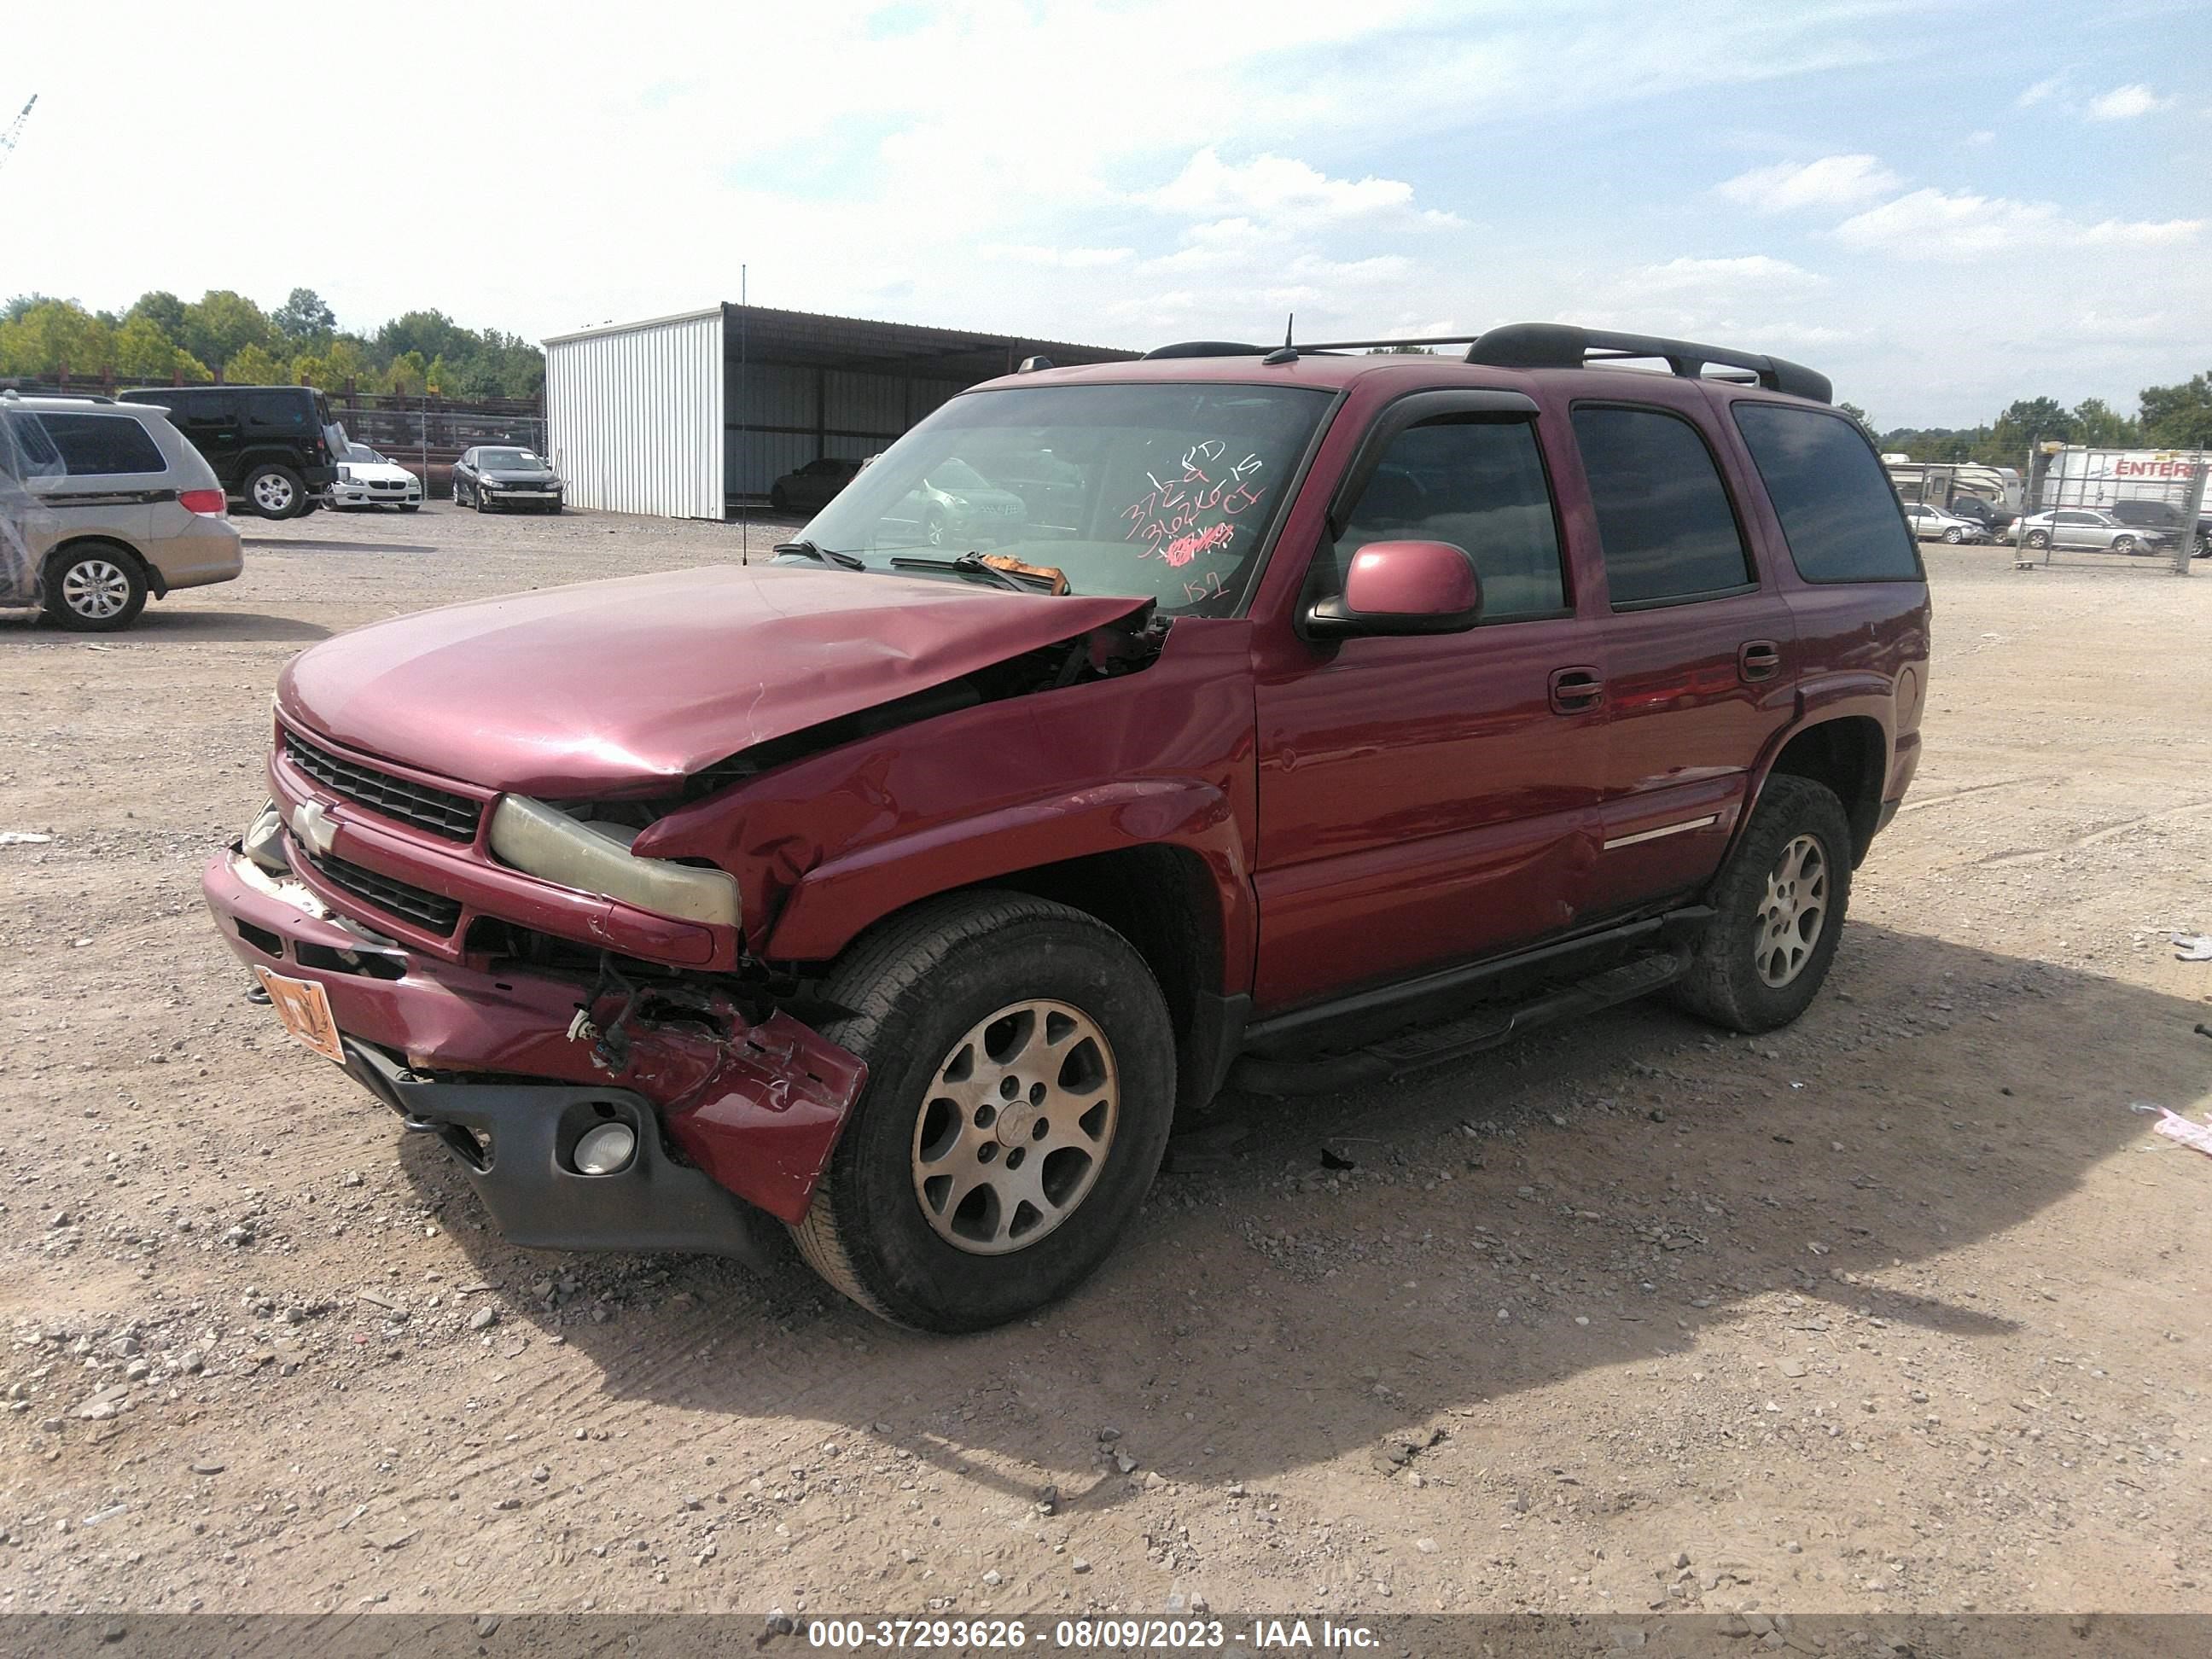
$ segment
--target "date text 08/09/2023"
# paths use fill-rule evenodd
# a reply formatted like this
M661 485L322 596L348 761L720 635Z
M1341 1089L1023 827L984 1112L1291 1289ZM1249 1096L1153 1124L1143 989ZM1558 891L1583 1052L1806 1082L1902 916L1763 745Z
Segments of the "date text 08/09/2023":
M1224 1620L1200 1619L1059 1619L1049 1623L1012 1617L972 1619L835 1619L810 1620L804 1629L809 1646L833 1650L898 1649L965 1651L1038 1646L1068 1651L1128 1653L1156 1650L1243 1649L1258 1652L1349 1653L1374 1648L1380 1638L1366 1626L1296 1618Z

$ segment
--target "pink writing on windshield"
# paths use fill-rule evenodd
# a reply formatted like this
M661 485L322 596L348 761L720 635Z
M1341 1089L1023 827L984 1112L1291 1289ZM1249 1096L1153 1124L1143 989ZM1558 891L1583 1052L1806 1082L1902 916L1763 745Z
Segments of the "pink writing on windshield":
M1264 463L1254 453L1232 463L1225 459L1226 447L1221 441L1209 440L1194 445L1184 453L1181 471L1164 480L1152 472L1146 475L1152 489L1121 514L1130 526L1124 539L1143 544L1146 555L1156 554L1173 567L1182 567L1200 554L1222 550L1234 540L1234 526L1227 522L1256 505L1267 487L1257 481Z

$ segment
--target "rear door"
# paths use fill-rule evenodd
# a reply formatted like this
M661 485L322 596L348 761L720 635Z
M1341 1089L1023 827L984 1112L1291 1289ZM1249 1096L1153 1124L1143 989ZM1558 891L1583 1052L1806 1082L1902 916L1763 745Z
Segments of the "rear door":
M1634 400L1579 400L1571 411L1607 585L1606 615L1599 626L1609 730L1597 866L1590 900L1593 915L1617 914L1683 896L1702 886L1717 870L1745 802L1753 765L1794 713L1796 660L1792 612L1753 556L1745 514L1703 426L1712 407L1695 383L1663 381Z
M42 410L38 422L63 462L65 476L49 482L41 489L46 504L61 516L61 534L71 537L89 532L113 535L142 550L151 538L153 503L174 500L177 493L166 458L149 434L136 419L122 414Z
M227 387L195 388L179 395L173 405L177 410L172 420L213 467L224 488L234 495L243 483L240 463L242 432L237 395Z
M1462 635L1355 638L1301 648L1285 672L1264 674L1256 688L1261 832L1256 879L1261 927L1255 1000L1270 1012L1515 948L1574 924L1583 903L1605 747L1604 712L1595 702L1554 701L1554 679L1594 663L1586 623L1577 619L1534 402L1516 392L1424 392L1388 406L1349 478L1356 493L1331 514L1337 532L1316 551L1303 605L1336 592L1356 551L1379 540L1447 541L1473 554L1484 583L1483 623Z

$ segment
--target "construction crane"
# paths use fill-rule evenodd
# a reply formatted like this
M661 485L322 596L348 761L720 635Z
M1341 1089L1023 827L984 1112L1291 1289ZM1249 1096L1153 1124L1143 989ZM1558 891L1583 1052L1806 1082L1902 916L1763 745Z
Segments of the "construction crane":
M15 118L4 134L0 136L0 166L3 166L18 143L21 133L37 100L37 94L33 94Z

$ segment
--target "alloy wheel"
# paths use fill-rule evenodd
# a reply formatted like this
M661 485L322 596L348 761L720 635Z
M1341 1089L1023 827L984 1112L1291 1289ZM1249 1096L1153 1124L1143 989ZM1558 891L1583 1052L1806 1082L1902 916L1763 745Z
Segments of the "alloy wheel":
M63 580L63 600L70 611L91 621L106 621L118 615L130 600L131 580L120 568L106 559L83 559L70 568Z
M1827 913L1828 868L1826 850L1816 836L1801 834L1787 843L1766 878L1765 898L1759 911L1753 954L1761 981L1778 989L1792 982L1810 959L1822 932Z
M1009 1005L980 1021L944 1056L917 1116L912 1144L913 1188L930 1227L946 1243L972 1255L1004 1255L1033 1245L1070 1218L1089 1194L1105 1164L1119 1120L1119 1079L1109 1042L1097 1024L1078 1009L1056 1000L1036 1000Z

